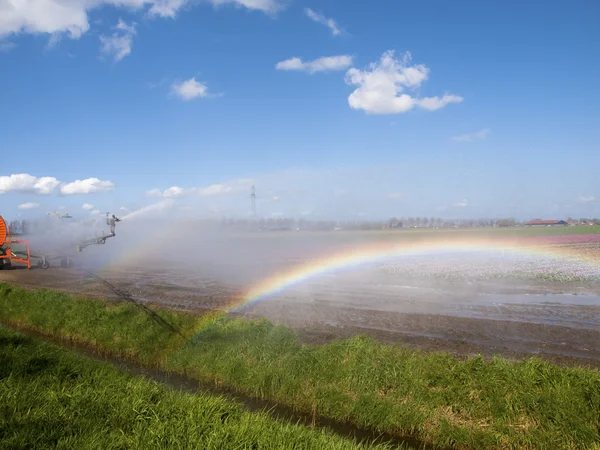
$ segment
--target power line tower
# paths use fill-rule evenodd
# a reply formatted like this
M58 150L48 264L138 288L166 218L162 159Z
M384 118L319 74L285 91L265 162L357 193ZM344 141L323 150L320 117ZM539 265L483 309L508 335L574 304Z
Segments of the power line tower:
M251 214L253 218L256 216L256 198L255 187L254 184L251 188Z

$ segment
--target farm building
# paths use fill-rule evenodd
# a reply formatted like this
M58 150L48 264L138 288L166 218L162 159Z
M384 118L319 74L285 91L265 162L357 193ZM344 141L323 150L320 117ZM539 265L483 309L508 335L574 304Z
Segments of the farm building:
M568 224L566 221L562 220L550 220L534 219L525 223L524 225L529 226L567 226Z

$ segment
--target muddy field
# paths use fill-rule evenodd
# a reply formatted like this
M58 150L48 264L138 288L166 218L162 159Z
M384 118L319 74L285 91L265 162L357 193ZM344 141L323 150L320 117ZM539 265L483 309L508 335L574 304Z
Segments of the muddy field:
M533 354L566 364L576 363L600 367L600 265L593 262L597 256L600 262L600 242L574 247L587 257L585 262L526 257L465 256L444 258L427 256L323 273L275 292L248 306L231 309L231 304L242 305L245 294L255 281L294 266L308 256L273 255L267 260L227 262L225 258L213 264L201 260L174 270L169 264L150 269L143 254L113 266L98 267L83 259L70 269L60 268L0 271L0 280L31 288L47 287L72 293L108 298L117 298L116 288L131 295L136 301L189 311L202 311L216 308L253 317L265 317L298 330L303 340L312 343L326 342L338 337L348 337L358 333L368 334L386 343L401 343L429 350L441 350L463 355L478 353L519 357Z

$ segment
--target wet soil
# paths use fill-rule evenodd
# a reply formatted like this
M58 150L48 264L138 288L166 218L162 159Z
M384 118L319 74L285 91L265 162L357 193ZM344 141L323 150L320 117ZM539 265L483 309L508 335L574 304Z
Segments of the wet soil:
M295 329L304 343L319 344L359 334L367 334L384 343L406 345L429 351L446 351L461 357L475 354L496 355L517 358L535 355L564 365L581 365L600 368L600 288L593 283L569 283L533 282L525 284L487 283L468 285L454 283L420 284L414 280L408 285L396 286L366 285L347 279L320 280L289 290L271 299L231 313L255 318L263 317ZM101 272L100 277L79 267L68 269L60 268L0 271L0 280L32 289L44 287L75 294L101 298L118 299L125 292L138 302L174 309L201 313L211 309L225 309L233 300L242 298L244 291L241 286L217 281L214 277L173 273L166 270L147 270L134 267Z

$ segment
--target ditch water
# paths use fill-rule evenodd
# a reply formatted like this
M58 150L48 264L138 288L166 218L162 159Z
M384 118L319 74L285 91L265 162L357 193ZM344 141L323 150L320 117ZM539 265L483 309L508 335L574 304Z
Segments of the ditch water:
M52 344L64 347L90 358L111 364L117 368L137 376L142 376L177 390L193 394L203 394L224 396L233 401L242 405L252 412L265 412L276 420L313 427L326 429L338 435L366 445L377 444L386 444L394 448L403 448L429 450L452 450L448 448L437 447L410 436L400 436L359 427L349 422L340 422L320 415L316 409L309 413L305 412L267 400L247 396L233 390L194 380L180 374L163 371L159 369L143 366L133 361L98 353L87 346L59 339L34 331L11 327L15 330L35 339L39 339Z

